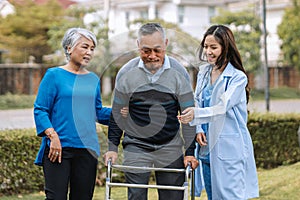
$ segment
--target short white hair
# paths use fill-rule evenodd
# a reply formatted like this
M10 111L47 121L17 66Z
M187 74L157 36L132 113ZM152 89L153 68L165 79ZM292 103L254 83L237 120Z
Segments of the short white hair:
M97 45L97 40L95 34L88 30L83 28L71 28L67 30L62 40L62 43L61 43L64 50L65 55L68 61L69 61L70 57L70 55L68 51L68 48L72 48L76 45L78 40L82 37L84 37L94 42L95 48Z
M138 31L138 40L140 40L142 36L149 35L151 35L156 32L160 32L163 38L164 41L166 38L166 34L164 28L158 23L147 23L143 25L142 25Z

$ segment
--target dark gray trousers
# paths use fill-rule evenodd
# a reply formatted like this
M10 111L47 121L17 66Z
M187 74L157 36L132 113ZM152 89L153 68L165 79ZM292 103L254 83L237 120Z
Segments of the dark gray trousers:
M184 168L183 157L182 149L178 146L169 145L164 146L160 146L154 145L150 148L144 148L142 144L142 146L134 144L129 144L124 147L124 160L123 165L131 166L146 167L169 168L177 168L182 169ZM156 185L161 185L182 186L184 182L185 177L185 173L165 172L155 172ZM148 184L151 172L148 172L136 170L131 171L127 170L125 173L126 183L143 184ZM174 190L166 190L158 189L159 200L164 200L168 199L177 200L183 200L184 191ZM147 200L148 193L148 189L132 188L128 187L128 200Z

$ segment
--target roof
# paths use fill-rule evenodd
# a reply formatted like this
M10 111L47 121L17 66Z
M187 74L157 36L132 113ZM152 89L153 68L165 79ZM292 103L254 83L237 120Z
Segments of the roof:
M75 4L77 3L71 0L57 0L60 5L64 8L68 8L70 5ZM36 0L34 1L38 4L42 4L47 2L48 1L50 0Z

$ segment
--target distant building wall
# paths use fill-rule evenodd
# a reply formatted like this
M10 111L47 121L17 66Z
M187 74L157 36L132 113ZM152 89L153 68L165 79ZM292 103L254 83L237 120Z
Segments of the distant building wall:
M270 84L270 88L276 88L284 86L293 88L297 88L300 89L300 73L292 67L270 67L269 70L270 80L269 78Z
M38 64L0 64L0 96L7 93L18 94L36 94L41 80L49 66ZM269 67L270 83L270 88L288 87L298 89L300 89L300 74L297 70L292 67ZM114 88L114 82L109 83L109 81L102 77L101 79L103 95L108 95ZM191 78L193 87L197 86L196 85L197 75L198 71L194 68L190 68L189 71ZM250 88L256 88L257 83L254 74L248 74ZM114 78L111 79L114 80Z
M0 95L7 94L5 93L20 94L36 94L39 86L40 81L44 74L46 70L49 66L47 67L43 65L39 64L34 64L36 63L30 64L25 63L23 64L0 64Z

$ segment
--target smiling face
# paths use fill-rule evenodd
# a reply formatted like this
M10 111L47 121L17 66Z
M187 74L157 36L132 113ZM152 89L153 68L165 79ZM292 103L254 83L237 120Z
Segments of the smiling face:
M88 65L94 54L95 45L94 45L93 41L90 40L84 37L81 37L73 48L69 48L70 59L70 63L79 67L84 67Z
M204 52L207 58L207 61L211 64L216 64L217 61L222 52L222 47L217 41L213 35L207 35L205 39L203 47L204 47Z
M150 72L154 73L160 68L163 66L165 54L166 49L168 40L166 38L164 41L164 38L162 34L158 31L151 34L141 36L139 40L137 42L140 53L140 56L143 61L145 66Z

